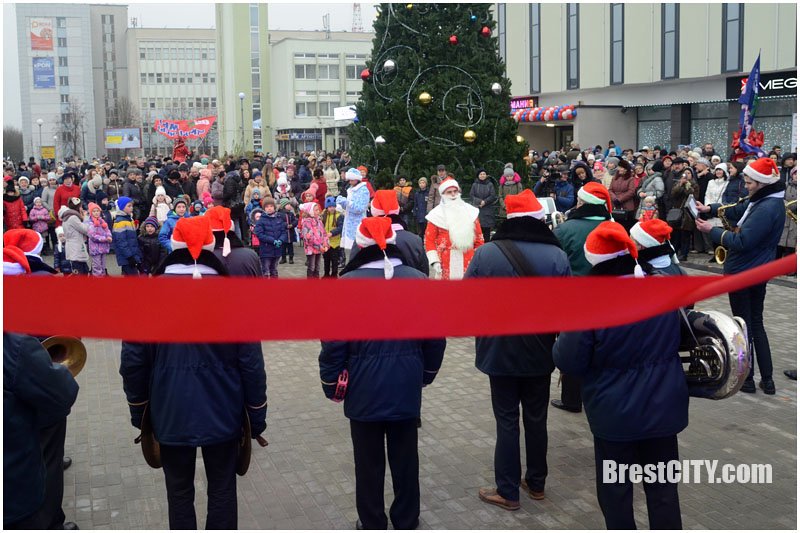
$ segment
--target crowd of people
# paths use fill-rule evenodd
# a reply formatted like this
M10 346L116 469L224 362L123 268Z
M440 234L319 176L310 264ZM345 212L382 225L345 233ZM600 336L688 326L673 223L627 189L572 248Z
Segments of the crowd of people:
M346 153L218 160L189 154L187 161L70 162L46 174L36 164L5 169L4 275L60 273L105 275L105 256L113 252L124 275L185 276L278 276L279 265L294 260L295 245L305 254L307 277L446 279L527 276L630 276L684 275L680 263L692 249L726 246L725 274L748 270L794 250L796 230L785 200L797 192L794 154L782 156L780 169L771 156L723 164L710 145L669 154L659 148L623 151L612 143L584 151L575 143L563 151L529 155L525 170L506 165L497 183L481 168L466 195L458 178L441 164L430 177L398 176L396 188L375 190L366 167L356 166ZM479 500L512 511L520 508L520 492L536 501L546 498L548 405L574 412L585 410L595 441L598 501L609 528L635 528L630 480L603 484L601 470L605 458L631 464L666 462L678 458L677 436L688 424L688 389L678 353L681 337L680 312L670 312L634 324L586 332L475 338L476 367L488 376L497 431L494 486L478 491ZM148 411L165 470L171 528L197 528L192 487L196 449L202 449L208 479L209 509L207 527L236 528L235 459L243 418L248 419L254 439L266 430L266 377L260 344L146 344L123 342L120 369L134 427L141 428ZM445 355L446 339L322 342L318 361L324 396L343 403L353 442L358 529L413 529L419 525L420 501L417 443L423 388L433 383ZM732 313L745 321L755 357L742 392L756 393L754 375L757 362L762 392L775 395L770 348L762 318L766 283L729 294ZM681 529L676 483L645 484L651 528ZM41 524L41 497L52 484L44 477L26 492L5 491L16 514L3 522L8 528ZM5 357L23 374L26 337L4 334ZM396 496L387 519L383 496L386 451ZM28 424L36 409L17 413L18 431L33 443L39 439ZM557 366L562 372L563 398L550 402L550 376ZM40 456L27 454L25 471L51 471ZM520 461L520 405L526 443L526 471ZM558 224L544 199L549 196L566 220ZM63 393L74 401L74 384L61 374ZM53 252L53 267L41 260L46 248ZM725 204L725 225L718 212ZM19 481L6 479L7 490ZM28 401L20 388L18 402Z

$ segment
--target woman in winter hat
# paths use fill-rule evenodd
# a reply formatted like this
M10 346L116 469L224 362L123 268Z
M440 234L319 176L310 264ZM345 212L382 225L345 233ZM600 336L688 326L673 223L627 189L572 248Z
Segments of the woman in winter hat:
M498 206L498 218L505 219L506 215L505 198L510 195L520 194L524 188L521 182L521 178L514 170L512 165L509 163L505 165L503 175L499 180L500 185L498 195L499 199Z

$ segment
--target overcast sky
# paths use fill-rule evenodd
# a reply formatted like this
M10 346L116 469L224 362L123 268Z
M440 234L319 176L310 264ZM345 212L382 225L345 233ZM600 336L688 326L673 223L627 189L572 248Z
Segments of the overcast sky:
M331 31L352 30L353 3L305 3L296 1L291 3L269 3L269 28L276 30L321 30L323 26L322 17L326 14L330 14ZM148 3L132 1L127 2L129 18L137 18L139 27L161 28L165 27L214 28L215 24L214 3L191 0L187 2L159 3ZM4 3L3 8L3 124L21 127L21 113L15 9L14 4ZM374 3L361 3L362 22L365 29L371 28L376 12ZM125 3L119 2L107 1L107 3Z

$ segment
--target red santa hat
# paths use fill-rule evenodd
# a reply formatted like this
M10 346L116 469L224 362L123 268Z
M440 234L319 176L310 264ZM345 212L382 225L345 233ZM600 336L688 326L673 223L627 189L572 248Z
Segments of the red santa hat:
M382 216L394 214L397 215L400 211L400 207L397 198L397 193L393 190L377 190L375 194L374 198L370 205L370 211L373 216Z
M195 266L193 278L198 279L202 277L197 267L197 260L203 250L214 252L215 239L213 234L210 220L204 216L197 216L199 217L179 218L171 237L172 250L187 249L195 262Z
M30 274L31 270L27 259L23 251L18 247L11 245L5 245L3 248L3 275L17 275Z
M386 217L368 217L363 219L357 229L356 233L355 242L359 247L364 248L369 246L376 245L384 252L384 271L385 279L393 279L394 268L387 256L386 251L387 244L396 244L396 233L392 227L391 220Z
M506 196L505 201L507 216L509 219L527 216L535 218L540 220L544 218L546 214L545 210L538 200L534 193L529 188L520 193Z
M633 240L644 248L650 248L662 245L669 240L672 232L672 227L667 223L660 219L652 219L635 224L631 229L630 235ZM674 251L670 254L673 263L678 264L679 262L675 254Z
M604 221L595 228L588 236L584 248L584 253L587 260L592 266L627 254L631 255L634 259L638 259L638 251L634 242L629 236L621 224L611 221ZM637 278L645 276L641 268L637 263L634 273Z
M609 191L600 183L594 182L590 182L579 189L577 196L586 203L596 205L600 205L605 203L610 214L612 210L612 203Z
M231 213L230 209L222 206L216 206L207 210L203 217L206 217L210 221L211 231L221 231L225 232L223 243L222 253L223 257L227 257L231 251L230 241L226 232L234 230L234 224L231 218Z
M745 175L758 182L766 184L772 184L777 182L780 178L779 170L775 162L770 158L764 157L756 160L748 164L743 171Z
M439 193L443 195L445 191L450 188L456 188L460 194L462 189L456 180L452 178L448 178L440 183L439 188Z
M12 246L22 250L23 254L40 255L44 242L40 233L30 229L12 229L3 234L3 242L4 246Z

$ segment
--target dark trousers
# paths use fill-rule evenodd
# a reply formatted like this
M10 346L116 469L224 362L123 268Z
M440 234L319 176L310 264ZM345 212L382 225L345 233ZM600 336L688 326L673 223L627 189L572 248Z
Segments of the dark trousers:
M427 225L427 220L423 220L422 222L418 222L417 225L418 225L418 229L417 233L424 241L424 237Z
M594 437L595 449L596 481L598 501L605 518L607 529L636 529L633 508L633 483L627 478L618 483L603 483L603 460L612 460L619 464L656 465L660 462L678 460L678 447L677 436L626 442L609 441ZM682 526L677 483L642 483L646 498L650 529L673 529L680 530Z
M319 278L319 273L322 254L310 254L306 256L307 258L307 278Z
M490 240L491 232L492 228L491 227L487 227L481 226L481 230L483 235L484 241L485 242L489 242Z
M581 384L581 378L561 373L561 402L567 407L578 409L582 407Z
M238 438L224 443L201 447L207 480L208 505L205 529L237 529L238 520L236 484L236 469L238 446ZM195 471L196 447L184 446L169 446L161 444L161 456L167 490L169 522L170 529L197 529L197 522L194 504L195 489L194 484Z
M388 525L384 504L384 483L386 459L387 454L391 473L394 496L389 515L394 529L415 529L418 524L420 509L419 464L417 445L417 419L389 422L362 422L351 420L350 424L354 455L356 486L356 505L359 517L365 529L387 529Z
M288 257L293 258L294 256L294 252L293 243L289 242L283 242L282 258L286 259L287 255Z
M534 377L490 376L491 400L496 423L497 438L494 457L495 477L498 494L509 500L519 501L519 488L521 477L519 413L520 403L522 407L522 416L525 435L526 459L526 469L525 478L530 490L543 491L547 474L547 410L549 399L550 375Z
M678 230L673 231L673 235L678 238L673 243L679 258L687 258L690 249L692 237L692 232L678 229Z
M121 268L122 275L127 276L137 276L140 274L139 273L138 269L134 266L128 265L123 265Z
M267 257L269 258L261 257L262 273L265 278L266 277L278 278L278 271L277 267L280 257Z
M340 247L335 248L329 248L323 255L324 277L331 277L336 278L338 277L339 257Z
M764 304L766 293L766 282L738 291L729 293L729 298L732 314L741 317L746 323L748 336L751 344L751 353L756 356L751 358L751 367L748 379L754 379L755 364L757 360L760 373L762 379L772 379L773 367L769 342L764 326L763 315Z
M71 266L73 275L89 275L89 268L87 263L82 261L70 261Z

